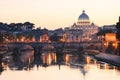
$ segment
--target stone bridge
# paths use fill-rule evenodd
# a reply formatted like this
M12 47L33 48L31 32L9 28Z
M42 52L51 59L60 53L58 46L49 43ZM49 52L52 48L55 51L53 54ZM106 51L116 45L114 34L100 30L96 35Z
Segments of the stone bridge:
M41 51L42 50L46 48L49 48L47 49L51 48L55 50L57 54L58 53L61 53L59 52L64 51L62 50L67 48L72 49L78 49L79 47L83 47L84 49L91 48L95 46L98 48L101 48L102 44L101 42L59 42L55 43L43 42L32 42L28 43L24 42L13 42L9 43L4 43L0 44L1 45L7 45L10 49L11 46L15 46L14 47L19 49L19 48L24 46L27 45L31 46L35 52L36 53L40 53Z

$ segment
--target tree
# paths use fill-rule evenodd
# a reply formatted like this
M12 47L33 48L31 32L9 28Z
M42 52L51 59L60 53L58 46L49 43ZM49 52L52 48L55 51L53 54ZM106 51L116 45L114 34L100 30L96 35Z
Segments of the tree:
M3 35L4 34L0 33L0 42L3 42Z
M27 33L26 38L30 40L32 40L34 36L32 33Z
M119 18L119 23L118 21L116 25L117 31L117 35L116 36L119 41L120 41L120 16ZM117 51L118 49L118 55L120 55L120 42L118 42L118 46Z
M117 30L117 36L116 36L119 41L120 41L120 16L119 18L119 23L118 21L116 26Z
M11 31L16 31L17 29L16 28L16 24L15 23L11 23L10 22L9 27Z
M0 30L3 30L8 31L9 29L8 25L9 24L0 22Z
M16 36L16 38L21 39L23 35L22 33L17 33Z
M120 16L119 18L119 22L117 22L116 29L117 27L117 32L116 36L119 41L120 41ZM120 42L118 42L118 55L120 55Z
M51 37L50 35L50 41L53 42L59 42L61 38L61 37L56 35L52 35Z
M22 28L23 24L21 23L16 23L15 26L16 26L16 30L21 31L22 31Z
M27 30L32 30L34 28L34 24L29 22L25 22L23 25L25 26Z
M97 36L104 35L107 33L112 33L112 30L100 30L97 34Z
M5 34L4 32L4 37L9 40L13 40L15 38L14 34L10 32L6 32Z

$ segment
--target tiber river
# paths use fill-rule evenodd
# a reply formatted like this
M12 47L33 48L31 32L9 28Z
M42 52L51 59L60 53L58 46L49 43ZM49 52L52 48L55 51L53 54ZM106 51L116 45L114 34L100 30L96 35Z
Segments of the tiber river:
M113 66L103 62L98 61L91 57L87 56L82 57L77 54L64 53L63 55L56 55L56 53L52 52L44 52L40 54L42 55L34 56L34 51L25 51L20 53L19 57L16 57L10 54L5 55L3 58L3 62L0 63L2 67L0 67L0 80L120 80L120 72L117 67Z

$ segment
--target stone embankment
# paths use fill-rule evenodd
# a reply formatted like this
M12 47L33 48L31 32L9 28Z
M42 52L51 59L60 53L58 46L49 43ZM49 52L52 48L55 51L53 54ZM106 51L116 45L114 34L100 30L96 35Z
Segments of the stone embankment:
M100 52L100 54L96 55L95 56L96 59L101 60L105 62L107 62L116 66L119 66L120 68L120 56L111 54L103 53Z

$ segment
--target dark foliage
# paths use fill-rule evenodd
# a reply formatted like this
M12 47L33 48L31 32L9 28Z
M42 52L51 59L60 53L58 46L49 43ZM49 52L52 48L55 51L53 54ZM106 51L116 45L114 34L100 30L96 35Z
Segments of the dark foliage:
M102 30L97 33L98 36L103 35L105 35L107 33L112 33L112 30Z
M12 23L8 24L6 23L0 22L0 30L9 31L23 31L23 27L24 27L28 30L32 30L34 28L34 24L29 22L21 23Z
M60 36L54 35L52 36L50 36L50 41L55 42L59 42L61 38Z
M3 35L4 34L0 33L0 42L3 42Z
M117 30L117 37L119 41L120 39L120 18L119 16L119 21L116 26Z

